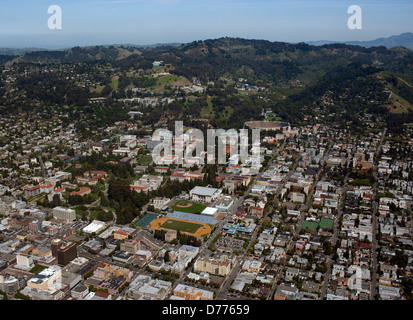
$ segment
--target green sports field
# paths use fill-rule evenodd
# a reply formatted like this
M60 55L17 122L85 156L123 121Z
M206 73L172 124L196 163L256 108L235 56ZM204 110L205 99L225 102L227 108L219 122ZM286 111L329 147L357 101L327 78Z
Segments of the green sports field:
M304 230L308 228L313 230L316 231L318 226L318 223L313 221L306 221L303 223L302 230Z
M323 229L333 229L334 224L334 220L332 219L325 218L321 218L320 223L320 228Z
M198 224L183 221L173 220L169 220L169 219L163 223L160 227L162 228L175 230L179 230L185 232L191 233L195 233L201 226L202 225Z
M174 211L178 211L188 213L198 214L202 212L202 211L207 207L203 205L198 203L193 203L186 201L179 201L173 205L172 208Z

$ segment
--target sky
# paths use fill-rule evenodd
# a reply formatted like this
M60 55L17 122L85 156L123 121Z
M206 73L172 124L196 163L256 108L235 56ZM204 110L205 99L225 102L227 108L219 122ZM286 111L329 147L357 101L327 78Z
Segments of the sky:
M127 44L146 45L158 43L186 43L198 40L213 39L223 37L240 37L248 39L263 39L271 41L300 42L323 40L346 41L361 41L396 35L406 32L413 32L413 0L288 0L113 0L0 0L0 48L22 48L33 47L54 49L78 46L113 44ZM351 5L358 5L361 9L362 29L348 29L347 21L353 15L347 11ZM48 14L48 8L53 5L61 7L61 29L50 29L48 23L54 12Z

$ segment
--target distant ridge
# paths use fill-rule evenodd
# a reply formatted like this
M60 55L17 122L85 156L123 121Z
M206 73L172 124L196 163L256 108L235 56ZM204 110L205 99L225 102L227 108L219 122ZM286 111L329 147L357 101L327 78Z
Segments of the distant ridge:
M369 55L371 50L368 46L381 46L377 51L391 50L409 55L413 54L412 50L413 46L413 33L407 33L402 35L365 42L359 41L344 43L328 41L315 44L303 43L274 42L267 40L257 40L225 37L217 39L211 39L184 44L174 43L155 44L142 46L129 44L108 44L91 46L75 47L68 49L51 50L26 48L26 53L19 55L8 50L9 54L0 54L0 65L10 66L19 62L45 64L90 62L101 61L120 62L124 64L139 63L143 66L152 66L153 61L157 60L178 65L182 74L190 76L191 72L186 65L179 65L179 61L187 59L195 59L202 62L203 68L207 65L214 70L216 63L226 64L226 68L233 68L235 72L242 73L244 67L235 61L234 57L249 62L248 68L256 68L255 72L262 72L263 68L268 75L273 78L276 73L280 77L285 77L284 73L288 75L285 80L299 74L306 73L291 62L297 63L296 57L285 57L286 53L294 48L304 54L312 49L321 56L325 55L324 50L319 46L325 43L334 43L330 47L339 47L347 46L347 51L358 52L357 58L346 56L343 51L343 58L353 62L368 61L372 64L377 63L387 63L384 55L378 60ZM234 51L229 55L221 50L225 47L231 50L238 45L246 46L249 54L258 57L258 61L252 62L249 56L244 56L241 52ZM269 58L274 59L274 63L269 63ZM199 63L192 67L199 68ZM388 46L393 48L385 48L384 43ZM313 77L314 73L306 76Z
M46 51L50 49L40 48L20 48L22 49L14 48L0 48L0 54L3 55L11 55L16 56L23 55L29 52L44 51Z
M71 49L73 47L55 48L4 48L0 47L0 55L13 55L18 56L26 54L26 53L42 51L62 51ZM169 46L176 47L182 45L182 43L178 43L174 42L175 43L157 43L145 45L129 44L128 43L122 44L110 44L96 45L107 48L112 47L118 48L120 47L141 48L151 48L165 46ZM90 47L97 47L95 46L81 46L85 48Z
M364 41L334 41L328 40L310 41L305 43L312 45L320 46L326 44L338 43L350 45L357 45L365 47L382 46L388 48L392 48L401 46L413 50L413 33L408 32L398 35L396 35L385 38L379 38L374 40Z
M390 36L386 38L384 37L373 40L363 41L339 41L329 40L307 41L303 42L310 45L319 46L337 43L341 44L354 45L365 47L383 46L387 48L404 47L413 50L413 32L407 32L399 35ZM129 43L119 44L105 44L93 46L82 46L82 48L101 46L106 48L113 47L117 48L121 47L138 48L142 49L146 48L165 47L178 47L185 44L183 43L172 42L174 43L158 43L142 45ZM10 55L19 56L30 52L47 51L62 51L71 49L73 47L68 47L56 49L48 48L0 48L0 55Z

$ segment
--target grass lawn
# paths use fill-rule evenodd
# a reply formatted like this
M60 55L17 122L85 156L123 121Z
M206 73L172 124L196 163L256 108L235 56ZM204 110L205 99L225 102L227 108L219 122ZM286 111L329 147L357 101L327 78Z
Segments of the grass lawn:
M215 116L215 114L213 106L211 99L212 98L208 96L207 99L207 106L202 109L201 112L201 117L206 118L210 117L211 118Z
M383 76L383 74L379 74L377 77L385 86L385 87L391 91L391 104L386 106L391 113L407 113L411 110L413 110L413 104L405 99L399 95L400 87L405 86L409 86L407 87L413 88L410 84L398 76L399 84L396 86L392 83L387 82Z
M166 86L168 86L175 81L178 80L179 76L170 74L172 75L167 75L159 76L157 79L157 81L156 85L159 89L163 89Z
M41 265L37 265L35 266L30 270L28 271L31 273L37 274L41 272L42 271L48 267Z
M271 115L269 115L267 119L269 121L282 121L282 118L277 116Z
M93 93L99 93L99 95L102 91L104 87L103 85L97 85L96 88L90 88L90 92Z
M110 87L111 85L112 90L116 90L118 89L119 81L119 76L114 76L111 80Z
M88 212L77 208L75 208L76 214L77 215L81 215L79 216L85 217L86 215L86 218L89 214Z
M302 229L304 230L308 228L313 230L316 231L318 226L318 223L313 221L305 221L303 224Z
M99 212L95 210L94 210L90 212L90 219L94 220L97 219L98 214Z
M187 213L191 213L198 214L202 212L206 207L206 206L197 203L193 203L185 201L179 201L172 206L172 208L174 211L178 211ZM180 207L180 205L185 206L189 204L191 204L191 206L185 207Z
M323 229L333 229L334 224L334 220L332 219L325 218L321 218L320 223L320 228Z
M389 106L389 111L392 113L405 113L409 112L409 108L411 111L413 108L408 101L393 92L392 95L391 99L392 101L392 105Z
M137 160L140 166L141 165L149 165L152 161L152 156L142 156L137 159Z
M174 220L166 220L160 227L162 228L175 230L179 230L183 232L194 233L201 227L201 225L189 222Z

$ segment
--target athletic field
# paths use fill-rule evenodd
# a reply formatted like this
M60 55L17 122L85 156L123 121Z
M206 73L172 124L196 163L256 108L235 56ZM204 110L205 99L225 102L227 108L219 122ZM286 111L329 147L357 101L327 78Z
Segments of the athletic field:
M194 203L186 201L179 201L172 206L173 211L178 211L188 213L199 214L207 207L203 205L198 203Z
M155 220L150 223L151 228L157 230L163 229L176 230L180 230L180 232L199 237L210 233L212 231L211 227L207 224L203 223L198 223L177 219L162 217L164 218L159 218Z

